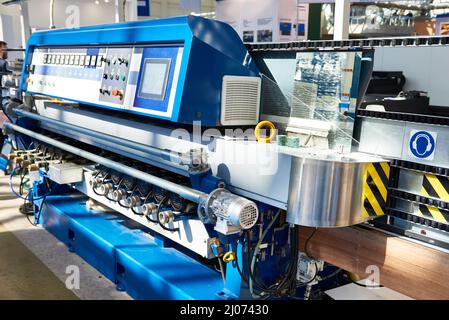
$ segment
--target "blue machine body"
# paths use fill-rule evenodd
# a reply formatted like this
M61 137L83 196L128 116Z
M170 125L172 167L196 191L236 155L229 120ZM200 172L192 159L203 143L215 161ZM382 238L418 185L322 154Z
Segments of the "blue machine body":
M236 223L222 226L232 220L228 211L239 217L242 211L230 212L240 202L226 194L222 196L220 215L212 222L201 219L201 202L181 201L181 210L174 206L182 193L172 189L163 191L154 181L141 181L127 170L112 169L97 158L96 163L81 162L83 178L74 182L61 182L53 177L50 166L40 168L40 180L35 181L28 199L33 204L35 220L109 279L136 299L224 299L257 298L254 292L271 287L295 265L293 229L285 222L285 212L260 201L251 202L258 210L254 223L246 228ZM251 84L246 87L234 82L235 95L231 95L237 115L247 114L245 90L255 87L255 78L260 92L261 79L258 69L236 32L228 24L193 16L32 33L29 39L21 82L21 91L34 95L48 96L82 104L84 108L73 108L74 113L90 113L88 121L117 128L116 140L133 140L133 134L118 136L128 128L121 124L128 113L136 115L125 121L147 125L146 121L134 121L137 117L153 118L189 126L198 120L204 126L233 125L223 122L223 99L224 77L237 77L244 86L246 77ZM120 149L100 142L95 129L68 129L61 133L58 126L41 117L41 121L18 112L17 125L40 134L18 135L21 149L37 148L36 157L41 157L41 151L51 159L61 158L73 163L95 152L105 158L173 183L203 192L209 201L221 196L212 193L223 186L223 181L208 168L197 170L189 168L186 175L178 173L179 168L165 159L141 158L142 149L135 150L124 142ZM114 191L124 192L124 198L112 199L96 191L97 185L111 184ZM160 219L159 212L169 218L192 220L190 225L177 224L178 228L170 229L170 222L152 221L151 217ZM90 208L85 203L92 198L113 210L101 213ZM257 243L263 249L253 270L249 261ZM264 285L252 292L243 275L250 276ZM51 120L70 123L59 104L54 103L61 113ZM78 153L62 147L59 139L79 149ZM150 208L146 215L142 209L146 204L157 205L157 212ZM156 122L152 124L156 131L167 124ZM48 131L55 133L56 138L44 139ZM86 112L86 106L90 111L113 110L105 116L105 112ZM266 297L279 298L278 291L273 293ZM164 198L156 201L156 193ZM132 205L133 195L139 199ZM258 109L253 120L258 121ZM74 127L80 124L72 121Z
M134 225L132 221L118 214L106 213L90 210L80 203L88 199L78 194L62 192L60 195L48 196L45 202L45 212L40 216L39 221L45 228L76 253L116 284L118 290L125 291L135 299L181 299L185 300L198 299L221 299L225 298L223 283L220 274L203 265L194 259L174 248L162 245Z
M81 103L87 105L123 111L184 124L191 124L195 121L201 121L203 126L220 126L222 85L224 76L236 76L259 77L259 72L238 35L229 25L218 21L192 16L181 17L68 29L33 32L28 42L20 87L22 91ZM89 80L91 85L82 90L78 81ZM73 88L80 87L79 92L69 91L69 87ZM115 56L124 60L116 64ZM113 97L113 93L118 93L117 98Z

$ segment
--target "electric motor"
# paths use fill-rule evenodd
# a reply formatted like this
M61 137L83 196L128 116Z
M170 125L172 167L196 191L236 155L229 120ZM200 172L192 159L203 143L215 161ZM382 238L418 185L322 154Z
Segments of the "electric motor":
M203 223L216 223L215 230L224 234L230 234L238 232L243 229L249 229L255 225L259 216L259 212L256 204L252 201L234 194L225 189L220 188L213 191L209 196L204 204L198 207L198 214Z

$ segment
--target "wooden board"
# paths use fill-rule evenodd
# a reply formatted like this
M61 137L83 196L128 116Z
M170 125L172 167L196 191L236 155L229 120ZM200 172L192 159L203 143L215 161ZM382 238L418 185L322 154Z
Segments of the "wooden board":
M416 299L449 299L449 254L391 235L378 231L360 227L332 228L318 229L308 243L306 252L304 242L313 233L314 228L300 227L300 250L315 258L320 259L365 278L372 274L366 272L370 266L378 266L380 273L379 281L382 285Z

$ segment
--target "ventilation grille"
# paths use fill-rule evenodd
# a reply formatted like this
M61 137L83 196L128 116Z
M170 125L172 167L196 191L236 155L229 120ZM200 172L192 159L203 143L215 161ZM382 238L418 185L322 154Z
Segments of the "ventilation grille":
M221 109L221 125L253 125L257 124L259 117L261 79L257 77L225 76L223 79L222 102Z
M258 217L258 211L257 207L253 204L249 204L245 206L241 209L240 216L240 222L241 228L246 229L248 229L255 225L257 221Z

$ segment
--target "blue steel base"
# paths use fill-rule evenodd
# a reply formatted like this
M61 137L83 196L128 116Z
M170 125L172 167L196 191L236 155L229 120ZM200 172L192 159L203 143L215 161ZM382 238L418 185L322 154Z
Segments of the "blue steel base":
M140 229L132 220L115 213L106 213L90 210L86 206L86 197L81 194L67 195L47 196L39 221L46 229L104 275L116 284L118 289L127 291L130 296L136 299L223 299L223 282L220 274L197 261L173 248L160 246L160 241L156 241Z

